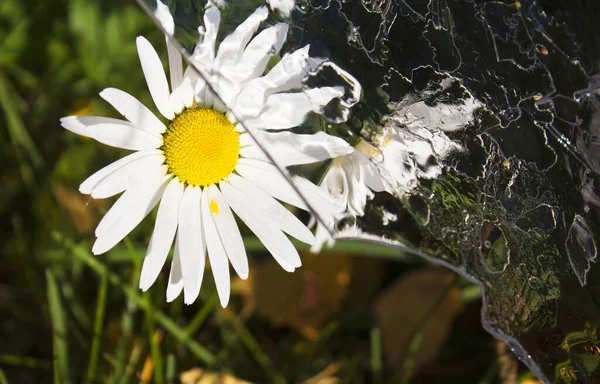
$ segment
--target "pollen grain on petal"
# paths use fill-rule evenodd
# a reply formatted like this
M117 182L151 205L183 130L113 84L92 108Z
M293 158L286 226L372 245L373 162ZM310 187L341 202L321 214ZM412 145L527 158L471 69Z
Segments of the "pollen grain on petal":
M218 214L219 212L219 208L218 204L215 200L211 199L210 198L210 202L209 206L210 210L213 214Z

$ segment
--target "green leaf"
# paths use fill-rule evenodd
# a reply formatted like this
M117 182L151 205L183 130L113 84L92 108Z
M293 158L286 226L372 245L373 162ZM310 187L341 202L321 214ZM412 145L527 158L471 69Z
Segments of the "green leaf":
M56 278L52 271L46 270L47 289L47 293L51 320L53 328L53 344L54 366L54 378L55 384L66 384L70 383L69 372L69 367L68 348L66 323L65 314Z

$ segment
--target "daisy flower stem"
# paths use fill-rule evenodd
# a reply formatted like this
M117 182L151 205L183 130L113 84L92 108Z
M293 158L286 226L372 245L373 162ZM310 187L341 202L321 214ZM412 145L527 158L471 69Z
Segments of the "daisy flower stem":
M106 274L110 284L122 290L124 294L130 298L140 307L144 309L147 305L146 301L139 293L136 288L125 284L117 274L109 272L108 268L88 251L86 246L76 244L70 239L66 238L58 232L54 232L53 236L57 242L72 250L74 256L81 260L96 273L100 275ZM216 360L213 354L193 339L186 338L186 332L164 313L159 310L154 310L152 315L158 324L165 329L165 331L185 346L197 358L204 363L210 366L214 364Z
M101 348L102 334L105 310L106 310L108 283L107 275L101 275L101 280L98 295L95 312L94 331L88 368L86 377L87 383L91 383L97 381L96 376L96 371L100 354Z

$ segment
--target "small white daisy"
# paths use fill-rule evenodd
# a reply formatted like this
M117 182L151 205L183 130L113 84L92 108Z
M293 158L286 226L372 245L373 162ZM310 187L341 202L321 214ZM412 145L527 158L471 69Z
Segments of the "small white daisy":
M99 94L128 120L101 117L72 116L61 119L62 126L71 131L111 146L136 151L95 173L81 184L80 191L95 198L105 198L124 192L100 222L95 232L97 238L92 250L94 254L101 254L111 249L129 233L159 204L155 226L141 271L140 288L146 290L155 282L167 258L171 245L175 242L166 298L171 302L183 292L185 303L190 304L197 298L202 282L206 254L210 262L222 307L227 305L230 293L229 260L239 276L245 280L249 272L247 256L234 213L247 225L286 271L292 271L301 265L300 257L285 233L309 245L315 241L311 231L276 199L307 210L305 203L275 165L271 163L246 130L250 129L282 167L321 161L349 153L353 149L342 140L321 132L313 135L295 134L286 130L302 123L309 112L318 111L334 98L343 95L339 88L303 89L302 81L308 71L308 47L285 55L278 64L263 76L269 58L280 50L287 35L287 24L270 26L251 38L267 15L266 7L259 8L215 49L220 17L218 8L208 3L200 40L191 58L206 72L213 89L191 68L183 72L181 54L174 46L168 46L171 89L157 52L145 38L138 37L137 46L142 68L153 100L160 113L169 121L166 125L136 98L118 89L108 88ZM167 8L159 2L158 18L171 36L175 26ZM305 179L294 177L307 196L320 195L320 188ZM213 88L225 102L215 96Z
M371 144L361 139L355 147L352 153L335 159L325 174L320 184L344 210L336 216L322 221L329 226L325 229L322 223L317 224L315 244L311 248L311 252L319 252L325 244L332 246L334 241L330 234L335 224L344 217L363 216L367 201L373 197L375 192L386 191L397 196L402 196L418 186L418 179L433 179L441 174L443 167L442 161L453 151L459 151L463 148L445 134L464 128L473 120L473 112L481 105L471 97L464 100L463 104L449 106L444 104L432 107L421 101L398 109L387 117L382 133Z
M349 216L354 217L364 215L364 208L368 200L374 196L373 191L380 192L385 190L385 183L377 167L372 161L373 156L380 156L379 150L361 138L350 154L334 159L322 179L320 185L332 198L339 210L334 212L334 215L317 223L315 234L316 240L311 248L311 252L318 253L324 245L333 246L335 242L330 233L335 225L341 218Z

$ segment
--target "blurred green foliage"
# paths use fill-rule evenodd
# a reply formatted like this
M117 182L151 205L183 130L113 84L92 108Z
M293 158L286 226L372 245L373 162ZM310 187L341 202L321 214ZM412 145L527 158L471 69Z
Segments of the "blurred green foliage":
M393 249L366 244L340 243L331 251L320 255L326 261L308 264L293 276L294 292L277 292L277 285L266 296L258 293L256 280L276 282L290 277L269 264L273 262L254 238L247 236L246 243L259 278L234 282L234 297L228 310L219 309L211 279L206 279L198 303L184 308L181 298L170 305L165 303L166 274L146 294L139 291L136 283L153 223L148 219L123 243L101 258L90 255L94 227L110 203L91 200L77 191L77 185L91 173L121 156L121 152L62 130L58 118L71 114L116 115L97 95L105 87L116 87L131 93L153 108L140 70L135 45L135 36L146 35L164 56L164 41L159 31L135 3L116 0L3 0L0 4L0 218L0 382L23 383L88 383L175 382L180 373L199 366L205 371L220 372L258 382L348 383L353 382L446 382L456 380L491 382L503 379L502 367L517 372L519 363L507 351L495 349L493 340L479 327L478 287L461 279L453 279L442 297L425 299L419 321L425 322L443 302L453 306L452 317L441 321L451 334L440 336L437 345L422 345L421 328L394 327L411 345L390 345L380 330L371 305L391 284L412 270L430 267ZM291 322L278 315L266 314L264 308L273 307L271 299L306 306ZM319 279L336 281L335 303L321 302ZM407 357L405 361L385 362L384 351ZM408 374L397 367L425 365L421 371ZM414 361L422 353L439 356L437 360ZM390 321L397 321L384 307L377 310ZM337 271L342 254L347 268Z

